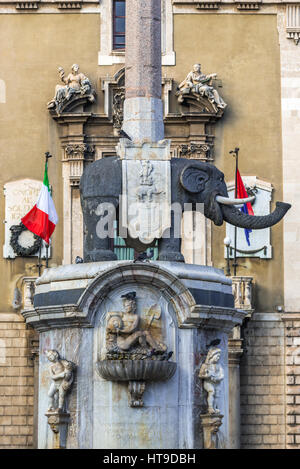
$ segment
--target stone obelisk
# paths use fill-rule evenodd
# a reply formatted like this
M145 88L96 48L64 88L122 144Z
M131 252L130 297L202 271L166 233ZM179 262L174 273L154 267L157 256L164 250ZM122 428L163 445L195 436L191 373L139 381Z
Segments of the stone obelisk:
M158 142L164 138L163 112L161 96L161 0L126 0L126 35L125 82L126 90L124 108L124 117L123 130L131 137L134 143L145 140L149 142Z
M164 139L163 109L161 95L161 0L126 0L126 59L124 116L123 129L130 139L121 138L117 150L117 154L122 160L122 211L121 220L122 236L127 239L127 244L141 251L161 237L171 224L171 212L170 141Z

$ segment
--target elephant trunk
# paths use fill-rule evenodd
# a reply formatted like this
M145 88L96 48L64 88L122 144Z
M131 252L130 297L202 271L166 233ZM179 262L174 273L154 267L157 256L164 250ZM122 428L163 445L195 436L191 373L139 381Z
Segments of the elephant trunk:
M281 220L286 213L291 207L291 205L287 203L281 202L276 202L276 208L271 214L264 216L254 216L245 214L236 207L220 204L224 220L232 225L242 228L251 229L264 229L276 224Z

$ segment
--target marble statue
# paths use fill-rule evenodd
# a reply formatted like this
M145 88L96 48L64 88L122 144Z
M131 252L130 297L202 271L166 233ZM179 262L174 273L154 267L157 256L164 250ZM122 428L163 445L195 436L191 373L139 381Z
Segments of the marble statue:
M48 109L55 108L59 114L67 104L73 100L78 97L85 97L86 95L88 101L93 102L95 93L93 89L90 81L83 73L79 72L79 67L77 64L73 64L70 72L66 78L65 75L64 68L60 67L58 69L61 80L65 85L57 85L55 89L55 95L53 99L47 104Z
M128 358L134 359L134 356L140 357L141 355L150 356L156 353L164 353L167 347L163 344L153 338L149 330L151 326L153 319L158 319L161 315L153 311L147 329L143 330L141 326L141 318L137 313L136 296L136 292L130 292L123 295L123 312L109 312L107 317L106 336L106 348L109 357L115 354L122 354L122 352L128 352Z
M219 94L217 90L211 85L211 80L217 77L217 74L215 73L207 75L201 73L201 64L195 64L191 72L187 76L185 80L179 84L178 100L181 104L184 100L184 96L188 94L193 93L202 97L206 97L212 105L216 113L220 109L225 109L227 105Z
M46 353L48 359L51 363L50 368L50 374L52 381L49 390L48 394L49 400L49 406L48 411L63 411L65 404L65 397L71 386L73 381L73 373L74 367L73 363L67 360L60 358L59 353L55 350L48 350Z
M218 396L218 389L220 384L224 378L224 372L222 367L219 362L221 355L221 349L216 347L211 347L208 352L205 361L202 365L200 369L199 376L204 381L203 386L207 393L208 414L219 414L220 412L216 405L216 400Z

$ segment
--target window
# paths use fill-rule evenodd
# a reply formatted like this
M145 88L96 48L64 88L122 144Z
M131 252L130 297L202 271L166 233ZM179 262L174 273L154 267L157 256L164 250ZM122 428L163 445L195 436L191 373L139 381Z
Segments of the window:
M114 0L113 5L113 50L125 50L125 8L126 10L125 0Z
M98 64L102 66L110 66L114 64L125 64L125 19L126 15L125 8L126 4L125 0L101 0L99 5L101 18L100 39L100 49L98 55ZM173 49L173 8L172 4L173 0L162 0L162 65L167 66L174 66L176 62L175 57L175 52Z
M125 242L123 238L119 237L117 234L117 223L115 220L114 225L114 239L112 239L111 248L117 256L118 260L133 260L137 257L139 253L134 250L134 249L127 247ZM153 249L154 249L154 255L152 259L150 260L157 260L158 258L158 243L156 240L156 243ZM148 247L147 252L151 251Z

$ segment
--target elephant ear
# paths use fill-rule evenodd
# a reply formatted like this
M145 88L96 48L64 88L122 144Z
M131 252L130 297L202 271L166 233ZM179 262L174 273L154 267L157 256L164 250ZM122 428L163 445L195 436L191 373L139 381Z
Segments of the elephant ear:
M208 172L204 170L195 165L190 165L181 172L180 181L185 190L191 193L200 193L205 189L205 185L209 178Z

